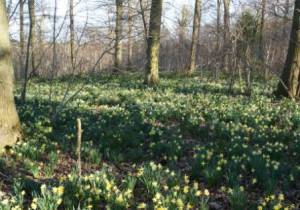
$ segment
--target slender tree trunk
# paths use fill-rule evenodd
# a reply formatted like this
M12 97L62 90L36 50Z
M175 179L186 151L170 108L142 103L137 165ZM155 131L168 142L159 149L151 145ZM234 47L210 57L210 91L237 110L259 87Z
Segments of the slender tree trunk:
M28 0L28 7L30 19L31 34L30 38L31 56L32 74L36 76L37 73L35 67L36 69L35 58L35 50L36 34L35 36L36 30L36 24L35 7L35 0Z
M75 41L75 37L74 20L74 4L73 0L69 0L69 4L70 16L69 14L70 22L70 51L71 61L72 71L73 71L75 67L74 60L74 51Z
M20 27L19 31L20 47L20 71L19 75L21 79L22 76L22 72L24 71L24 64L25 46L24 29L24 0L19 0L19 5L20 3L19 9Z
M43 53L43 51L45 38L44 34L45 36L45 7L44 2L42 2L40 3L41 11L41 16L39 22L39 38L38 38L40 43L39 44L41 45L40 48Z
M264 69L264 77L266 81L268 78L268 73L269 75L268 69L265 64L265 60L264 43L264 35L265 19L266 1L267 0L261 0L261 18L260 22L259 37L259 52L258 56L259 62L261 68Z
M217 32L216 37L217 35L216 48L216 57L217 57L215 69L215 76L216 80L218 78L218 74L220 66L220 56L221 42L220 38L221 30L221 0L217 0Z
M121 69L120 68L120 66L122 62L122 28L123 8L123 0L116 0L116 17L115 36L115 70Z
M190 76L195 72L196 68L196 64L197 52L198 48L200 31L201 15L201 0L195 0L195 9L194 16L193 29L192 40L192 44L191 48L189 61L190 61L186 70L186 74L189 76Z
M230 0L225 0L223 1L224 7L224 31L223 35L224 49L223 63L223 67L225 71L225 72L229 72L229 63L230 45Z
M21 100L24 104L26 102L27 88L28 79L29 75L28 76L29 71L30 53L32 51L33 51L32 44L31 42L33 41L32 36L34 36L33 33L33 28L34 30L33 23L34 25L34 20L32 20L33 15L32 14L32 4L34 4L34 0L28 0L28 5L30 21L28 40L27 44L26 55L25 67L24 76L23 88L21 94ZM32 54L33 57L33 52Z
M162 10L163 0L152 0L152 2L150 16L149 32L147 52L147 63L146 68L145 83L149 85L154 85L158 84L159 80L159 60L160 40L161 22L162 14Z
M139 0L139 2L141 13L142 19L144 30L144 37L146 42L147 42L148 36L148 29L146 19L145 13L143 5L143 0Z
M57 63L57 57L56 42L56 38L57 34L56 33L57 15L57 0L54 1L55 6L54 6L53 23L53 27L52 42L53 46L52 51L52 67L50 76L52 80L56 75ZM51 102L52 98L52 90L53 86L51 81L50 86L49 95L49 99Z
M133 24L132 15L131 0L128 0L128 44L127 61L127 66L128 70L131 70L132 66L132 55L133 51L132 44L132 32Z
M1 33L0 44L0 97L0 149L3 149L4 146L12 145L21 137L20 133L21 129L17 112L14 100L13 91L13 74L12 55L8 29L8 20L7 18L5 1L1 0L0 3L0 29Z
M298 99L300 95L299 93L300 77L300 71L299 67L300 63L300 49L299 45L300 37L300 0L296 0L295 3L294 13L293 20L292 28L290 38L288 53L284 69L281 77L281 81L279 82L277 91L274 93L278 96L289 97L293 99Z

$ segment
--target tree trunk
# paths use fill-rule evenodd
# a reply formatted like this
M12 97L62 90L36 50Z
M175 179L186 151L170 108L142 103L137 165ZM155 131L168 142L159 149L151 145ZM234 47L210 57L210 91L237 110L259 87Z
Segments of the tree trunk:
M52 46L53 44L52 51L52 59L51 70L50 77L52 81L56 75L57 69L57 45L56 41L57 35L56 29L57 27L57 0L54 0L54 8L53 21L53 25L52 42ZM49 99L50 101L52 100L52 96L53 82L51 82L50 85L49 95Z
M223 69L224 67L225 72L229 72L229 63L230 45L230 0L224 0L224 32L223 36L224 48L223 65Z
M196 68L196 60L199 41L200 28L201 16L201 0L195 0L195 9L193 26L192 43L190 54L190 61L186 70L187 75L189 76L193 74L195 72Z
M69 8L70 12L69 16L70 20L70 52L71 62L72 70L73 72L75 67L74 60L74 47L75 37L74 20L74 5L73 0L70 0L69 3Z
M127 48L128 46L127 59L127 66L128 70L131 70L132 68L132 55L133 51L132 46L132 35L133 21L131 4L131 0L128 0L128 44Z
M20 70L19 75L21 79L22 77L22 73L24 69L24 62L25 48L24 31L24 0L19 0L19 5L20 3L19 9L20 27L19 31L20 45Z
M300 68L299 70L300 60L300 50L299 46L300 32L300 0L296 0L295 3L294 13L293 20L292 28L290 38L288 53L284 69L281 77L281 81L279 82L277 91L274 93L278 96L290 97L290 98L294 99L298 99L300 95L299 92Z
M30 19L31 34L30 38L31 56L32 74L35 75L37 74L36 70L35 57L35 45L36 35L35 37L36 29L36 25L35 8L35 0L28 0L28 7Z
M123 0L116 0L116 16L115 35L115 70L121 69L120 68L120 66L122 62L122 27L123 9Z
M146 42L147 42L148 36L148 29L146 19L144 6L143 8L143 1L141 0L139 0L139 2L141 13L140 11L141 15L144 29L144 37Z
M288 17L290 10L290 1L288 0L286 0L284 8L284 19L287 20L288 18Z
M27 45L26 54L26 58L24 76L24 81L21 94L21 100L24 104L26 102L27 88L28 80L29 74L28 76L29 70L30 52L33 52L31 53L32 57L32 64L34 64L34 56L32 44L31 42L34 41L34 38L32 38L34 33L33 31L34 29L34 25L33 27L35 20L33 19L35 19L34 15L32 13L34 9L34 0L28 0L28 5L30 21L28 40ZM34 68L32 68L33 72L34 74Z
M162 14L162 10L163 0L152 0L151 10L150 14L149 35L147 43L147 63L146 68L145 83L149 85L154 85L158 84L159 80L159 60L160 40L161 22Z
M218 79L218 74L220 66L220 56L221 42L220 38L221 30L221 0L217 0L217 32L216 37L217 35L216 48L216 57L217 57L215 69L215 79Z
M13 76L12 55L11 48L8 31L8 20L7 18L5 1L0 1L0 29L1 33L0 44L0 97L0 150L6 146L12 145L21 137L20 133L21 129L17 112L14 100L13 91Z
M265 60L264 43L264 35L265 19L266 1L267 0L261 0L261 18L260 22L259 37L259 52L258 56L259 62L261 68L264 69L264 76L265 80L267 80L269 75L267 66L265 64Z

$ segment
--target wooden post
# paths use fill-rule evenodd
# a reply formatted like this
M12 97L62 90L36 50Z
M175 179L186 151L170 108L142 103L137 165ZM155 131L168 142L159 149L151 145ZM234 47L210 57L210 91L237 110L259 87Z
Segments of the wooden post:
M81 149L82 133L81 121L78 117L77 122L77 146L76 150L77 162L77 168L79 177L81 177L82 172L81 165Z

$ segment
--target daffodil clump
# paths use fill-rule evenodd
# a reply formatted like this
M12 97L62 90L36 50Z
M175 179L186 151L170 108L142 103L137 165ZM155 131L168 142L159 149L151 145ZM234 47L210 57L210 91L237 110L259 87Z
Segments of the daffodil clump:
M291 205L287 205L284 203L285 199L285 195L282 193L277 194L279 195L274 195L274 194L267 196L262 199L261 200L260 205L256 208L259 210L269 210L267 209L276 210L291 210L296 209L296 205L292 204Z
M109 172L108 168L104 168L101 170L89 175L86 175L80 178L75 174L70 174L66 177L61 179L61 183L66 187L65 205L69 207L74 206L80 206L85 209L98 209L104 206L109 209L128 209L132 207L132 202L134 199L133 191L135 186L136 179L130 176L126 177L121 181L117 181L113 175Z
M56 187L47 186L46 184L42 184L40 188L40 194L36 194L36 193L33 194L33 198L29 209L36 210L36 209L43 210L49 209L50 210L57 210L60 205L61 205L63 201L64 189L65 189L64 186L60 186Z
M151 199L152 203L149 205L154 209L196 209L194 208L208 209L208 202L210 197L210 193L208 189L201 189L197 181L190 181L190 177L186 175L180 176L173 171L167 168L163 168L161 164L155 164L154 162L150 162L150 163L142 167L137 170L138 183L141 183L141 186L144 191L144 200ZM139 204L139 209L143 207L145 203Z

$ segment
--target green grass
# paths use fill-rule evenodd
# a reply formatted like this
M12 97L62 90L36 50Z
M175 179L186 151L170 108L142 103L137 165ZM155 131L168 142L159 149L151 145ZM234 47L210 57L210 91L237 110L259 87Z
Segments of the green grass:
M30 206L39 209L103 209L135 209L139 208L154 209L207 209L216 203L224 209L285 209L296 209L300 177L300 111L298 103L287 100L276 101L272 95L274 80L267 84L258 81L253 84L253 95L249 98L243 94L243 86L237 84L232 92L228 92L228 86L225 80L215 82L207 78L184 78L179 75L163 75L159 87L151 88L142 85L142 76L134 74L123 76L115 76L99 75L91 77L65 78L55 80L52 85L48 81L36 80L30 83L27 105L17 104L25 135L25 142L17 145L1 157L0 168L7 168L8 179L3 185L4 196L0 197L0 209L9 209L15 205L27 210ZM82 119L83 133L82 157L83 163L83 178L76 176L76 118ZM54 120L53 116L63 98L69 82L72 84L70 95L84 87L72 100L63 107ZM64 193L57 193L57 186L64 187ZM48 92L52 86L52 96L50 101Z

